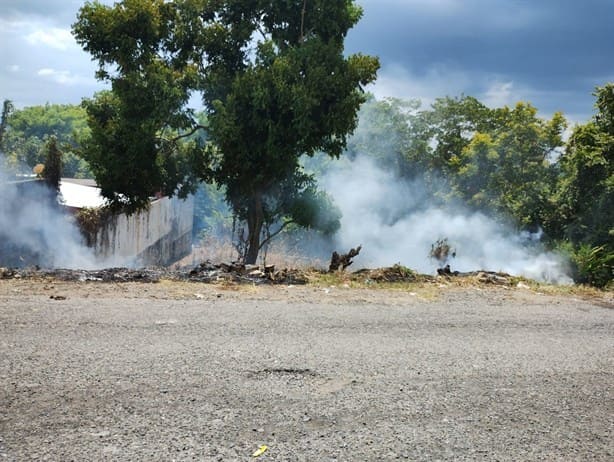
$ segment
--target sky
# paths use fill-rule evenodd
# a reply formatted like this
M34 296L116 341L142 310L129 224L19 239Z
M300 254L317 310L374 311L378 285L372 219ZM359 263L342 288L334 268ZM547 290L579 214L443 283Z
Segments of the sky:
M593 114L594 88L614 81L614 0L357 0L364 9L363 19L348 35L345 46L348 53L363 53L380 56L381 66L377 82L367 89L379 97L418 98L427 107L436 97L470 95L492 107L514 104L519 101L530 101L545 118L561 110L571 122L585 122ZM70 29L83 0L0 0L0 100L9 99L18 107L52 103L78 103L104 86L94 78L95 64L73 39Z

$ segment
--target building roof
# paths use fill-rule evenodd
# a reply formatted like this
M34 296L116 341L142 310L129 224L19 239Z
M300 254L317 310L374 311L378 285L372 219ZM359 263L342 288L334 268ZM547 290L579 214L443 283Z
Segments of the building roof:
M94 180L79 180L62 178L60 185L60 191L62 195L64 206L72 208L96 208L104 206L106 203L106 199L102 197L100 188L96 187Z
M61 181L65 183L69 183L74 184L91 187L96 187L98 186L95 179L88 179L68 178L62 178Z

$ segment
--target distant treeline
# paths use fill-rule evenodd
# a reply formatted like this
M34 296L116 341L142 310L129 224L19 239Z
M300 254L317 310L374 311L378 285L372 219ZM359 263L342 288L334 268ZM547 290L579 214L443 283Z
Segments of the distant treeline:
M44 164L46 156L46 145L52 136L56 138L63 155L63 172L65 177L91 178L92 175L86 162L78 156L77 152L81 140L88 136L87 115L84 109L77 105L63 105L47 104L43 106L34 106L21 109L12 109L10 103L5 100L5 108L8 104L11 110L2 114L5 121L0 151L4 153L4 161L12 171L23 174L29 174L37 164Z

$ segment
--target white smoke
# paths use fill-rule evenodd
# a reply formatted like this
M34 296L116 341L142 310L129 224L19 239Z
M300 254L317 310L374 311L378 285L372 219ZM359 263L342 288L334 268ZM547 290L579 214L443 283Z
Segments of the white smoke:
M20 185L0 169L0 251L0 266L20 266L37 265L48 268L92 269L102 266L97 263L92 249L87 247L72 217L55 204L54 194L42 182L34 181Z
M345 251L362 243L363 249L355 264L367 267L389 266L398 263L427 274L434 273L439 265L437 261L429 257L431 247L438 239L446 239L452 248L456 250L456 257L450 260L451 269L463 272L481 270L498 271L542 281L557 283L571 283L564 260L556 254L544 251L532 235L515 233L481 213L471 212L460 207L443 209L434 206L420 181L409 183L398 181L393 175L377 167L371 160L360 157L351 163L345 162L320 180L321 187L331 195L343 213L336 247Z

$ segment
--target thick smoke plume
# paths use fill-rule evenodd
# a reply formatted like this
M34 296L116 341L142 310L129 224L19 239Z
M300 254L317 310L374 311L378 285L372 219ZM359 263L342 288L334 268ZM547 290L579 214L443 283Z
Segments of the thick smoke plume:
M320 180L321 187L332 195L343 214L340 230L337 237L337 248L347 250L362 243L364 249L356 260L357 265L368 267L388 266L398 263L424 273L433 273L441 263L429 257L431 247L437 240L446 239L457 255L449 261L451 268L462 272L480 270L498 271L542 281L557 283L571 283L567 274L565 261L559 256L543 250L534 236L518 234L480 213L471 212L458 206L445 209L433 206L433 202L419 180L409 183L398 181L393 175L378 168L371 160L360 157L351 163L344 162Z
M50 190L44 183L39 181L17 182L9 179L8 175L0 170L0 266L22 266L37 265L47 268L93 269L100 266L97 262L92 250L84 245L83 239L73 219L58 206L55 192Z

